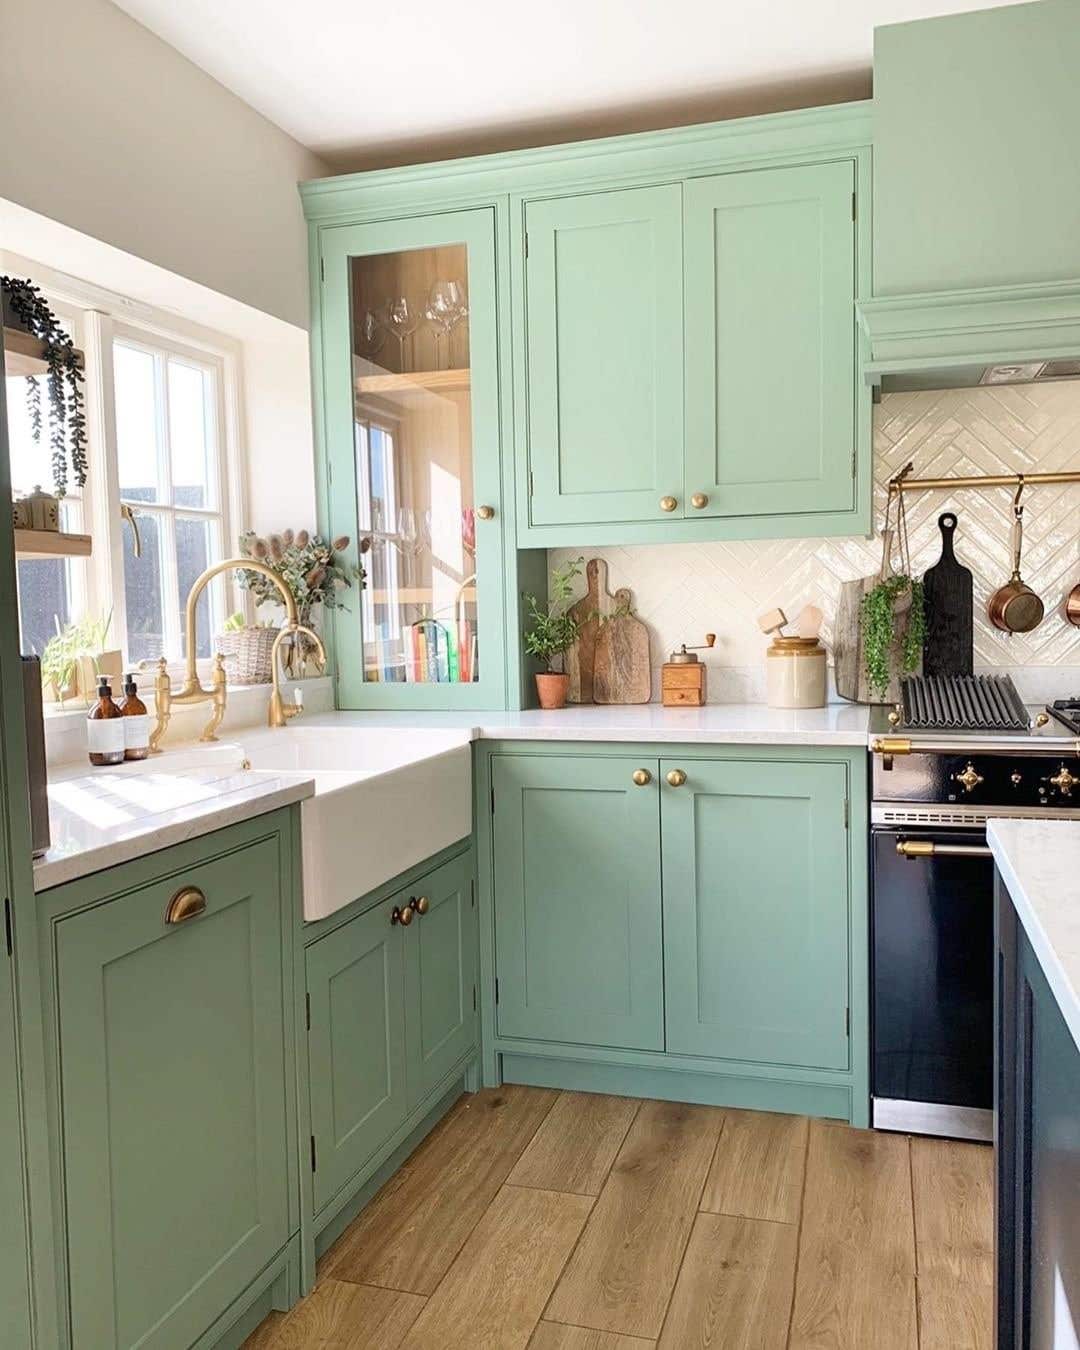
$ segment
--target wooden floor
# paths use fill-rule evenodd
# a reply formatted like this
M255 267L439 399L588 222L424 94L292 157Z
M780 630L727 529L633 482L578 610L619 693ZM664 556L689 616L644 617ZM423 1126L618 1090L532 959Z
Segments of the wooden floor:
M988 1147L856 1130L841 1124L788 1116L510 1086L463 1098L320 1261L316 1291L287 1314L270 1317L246 1343L250 1350L647 1350L987 1350L991 1340L992 1240L992 1152Z

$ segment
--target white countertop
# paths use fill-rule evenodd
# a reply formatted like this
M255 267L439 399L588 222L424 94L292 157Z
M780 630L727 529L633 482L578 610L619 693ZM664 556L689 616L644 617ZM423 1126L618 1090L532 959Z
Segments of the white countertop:
M1080 821L1007 819L990 820L987 831L988 843L1025 931L1076 1044L1080 1050Z
M475 740L562 741L784 745L867 746L870 708L845 703L807 710L778 710L759 704L711 704L701 708L669 708L653 703L627 706L574 705L562 710L506 712L382 712L374 711L326 713L307 720L309 725L360 725L369 727L461 729Z
M200 768L191 767L194 751L154 761L153 765L135 764L86 771L86 765L50 771L49 799L52 848L34 863L34 887L38 892L310 797L315 789L309 774L253 774L240 771L234 757Z

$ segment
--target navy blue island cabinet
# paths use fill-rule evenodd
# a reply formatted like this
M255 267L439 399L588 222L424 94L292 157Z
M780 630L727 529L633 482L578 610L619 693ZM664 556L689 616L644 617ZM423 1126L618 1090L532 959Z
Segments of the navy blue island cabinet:
M999 875L996 894L997 936L995 1107L996 1181L996 1350L1072 1350L1080 1345L1080 1052L1017 915L1007 889Z

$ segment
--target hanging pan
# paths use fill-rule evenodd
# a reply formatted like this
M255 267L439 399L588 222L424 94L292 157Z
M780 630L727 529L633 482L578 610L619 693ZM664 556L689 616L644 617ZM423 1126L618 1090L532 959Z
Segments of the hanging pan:
M988 617L995 628L1008 633L1025 633L1034 630L1044 618L1044 605L1038 595L1022 580L1020 568L1023 534L1023 507L1019 504L1024 485L1022 476L1014 500L1014 520L1012 533L1013 571L1010 580L994 592L988 604Z

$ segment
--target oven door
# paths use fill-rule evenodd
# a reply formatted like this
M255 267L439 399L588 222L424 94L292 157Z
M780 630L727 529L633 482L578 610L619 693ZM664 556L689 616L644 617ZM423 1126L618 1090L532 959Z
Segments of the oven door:
M992 1138L993 1063L993 866L982 830L875 828L872 833L872 1064L873 1123L876 1127L962 1138ZM903 856L896 846L909 841L915 856Z

